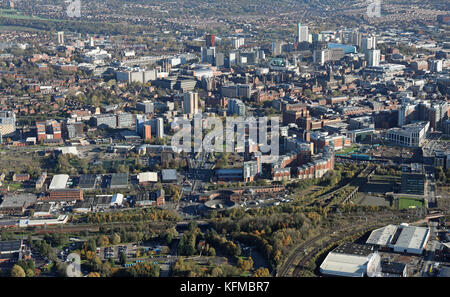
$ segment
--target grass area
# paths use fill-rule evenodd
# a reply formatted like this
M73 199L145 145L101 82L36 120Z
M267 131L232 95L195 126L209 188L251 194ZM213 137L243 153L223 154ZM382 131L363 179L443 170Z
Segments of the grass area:
M23 13L19 11L14 9L0 9L0 17L4 17L14 19L41 20L50 20L48 19L42 18L34 16L30 16L22 14Z
M33 32L44 31L39 29L26 27L16 26L9 26L3 25L1 26L0 27L0 31L18 31L29 32Z
M424 202L420 200L416 199L408 198L399 198L398 201L398 208L400 209L419 208L424 206Z
M111 160L103 161L103 166L107 172L112 172L115 167L121 165L127 165L125 166L134 165L134 164L135 161L130 159L123 159L121 160Z
M352 145L352 146L341 150L336 152L336 154L342 154L344 155L349 154L349 153L354 151L360 147L356 145Z
M19 183L11 183L13 184L9 184L9 187L10 191L17 191L17 190L22 188L22 185Z
M384 175L374 175L371 177L371 181L400 181L401 179L402 178L398 176Z

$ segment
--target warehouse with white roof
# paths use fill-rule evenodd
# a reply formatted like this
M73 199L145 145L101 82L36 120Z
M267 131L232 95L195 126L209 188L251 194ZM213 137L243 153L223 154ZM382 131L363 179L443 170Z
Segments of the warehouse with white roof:
M137 178L140 184L152 182L157 182L158 180L158 176L157 172L144 172L138 174Z
M381 247L388 247L399 253L422 254L425 247L429 239L430 233L429 228L423 227L410 226L406 224L396 226L394 225L390 225L373 231L365 243Z
M324 275L330 276L351 277L363 277L369 274L379 266L380 260L379 254L373 251L373 247L351 243L344 243L329 253L323 262L320 267L320 272Z
M67 185L67 183L69 179L69 175L63 174L58 174L60 175L56 175L53 177L49 187L50 190L63 189L65 189Z

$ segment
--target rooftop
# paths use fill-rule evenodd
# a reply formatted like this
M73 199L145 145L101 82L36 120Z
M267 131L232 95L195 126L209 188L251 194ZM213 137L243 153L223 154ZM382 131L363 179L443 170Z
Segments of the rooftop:
M16 208L27 207L27 204L31 205L35 203L37 198L35 194L19 194L5 195L2 202L0 206L0 210L6 208Z
M174 169L165 169L161 171L162 175L162 180L164 181L173 180L177 180L177 171Z
M13 241L0 241L0 252L4 252L19 251L21 246L21 242L20 240L17 240Z
M111 183L110 181L111 186L128 186L128 173L114 173L116 174L111 174Z
M63 174L59 174L61 175L55 175L53 178L49 187L50 190L57 189L65 189L67 184L67 182L69 179L69 175Z

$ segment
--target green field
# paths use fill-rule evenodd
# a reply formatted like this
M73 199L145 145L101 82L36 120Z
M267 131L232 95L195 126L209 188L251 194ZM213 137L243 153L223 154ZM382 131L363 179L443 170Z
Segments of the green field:
M372 176L371 181L383 181L392 182L401 181L401 177L397 176L385 175L376 175L376 174Z
M22 188L22 185L19 183L10 183L9 186L10 191L12 191L13 192L18 190Z
M354 151L360 147L356 145L352 145L351 147L345 148L341 150L336 152L338 154L344 154L344 155Z
M401 209L407 209L412 207L416 207L419 208L424 206L424 202L420 200L409 198L399 198L398 201L398 208Z
M23 14L19 11L12 9L0 9L0 17L4 17L14 19L22 19L41 20L48 20L46 19L34 16L28 16Z

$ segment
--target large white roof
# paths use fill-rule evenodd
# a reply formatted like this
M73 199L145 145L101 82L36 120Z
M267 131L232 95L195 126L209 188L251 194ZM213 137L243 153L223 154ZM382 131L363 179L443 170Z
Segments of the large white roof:
M366 267L369 260L371 256L362 256L352 255L337 253L330 252L320 267L322 273L324 274L341 276L360 277L364 275L366 271Z
M388 225L388 226L377 229L372 232L366 242L368 244L380 245L381 246L388 245L391 239L395 233L397 229L397 226L393 225Z
M158 176L157 172L143 172L138 174L138 178L139 182L149 182L147 181L153 182L157 182L158 180Z
M408 250L414 249L418 250L423 249L428 235L429 229L424 227L419 227L404 225L403 224L399 226L393 225L389 225L385 227L378 229L374 230L369 237L366 242L367 244L371 244L383 246L389 246L394 248L398 250Z
M49 187L50 190L59 189L65 189L66 187L67 182L69 178L69 175L61 174L59 175L55 175L53 178Z
M415 249L419 250L423 248L427 238L429 229L427 228L421 227L407 226L403 226L402 231L397 241L394 246L395 248L406 249Z

